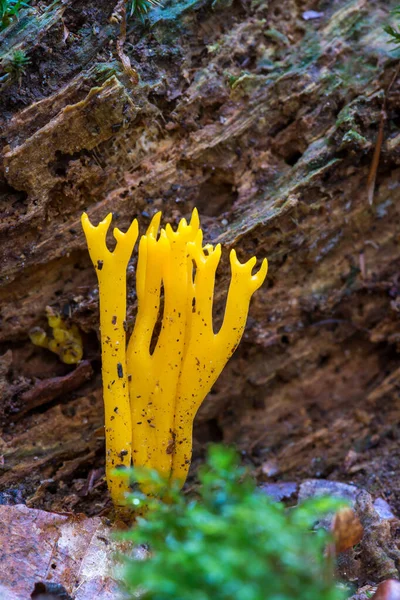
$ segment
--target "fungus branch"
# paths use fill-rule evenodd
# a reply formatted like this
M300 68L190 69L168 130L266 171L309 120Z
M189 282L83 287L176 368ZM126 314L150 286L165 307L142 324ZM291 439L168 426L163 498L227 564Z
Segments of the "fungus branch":
M33 344L47 349L58 355L61 361L67 364L75 364L81 361L83 354L83 344L79 329L75 324L69 325L66 324L59 313L55 312L49 305L46 309L48 324L52 331L52 337L48 335L42 328L38 327L33 328L29 333L30 340Z
M138 310L134 329L125 355L125 332L121 324L126 312L126 267L137 236L136 220L126 234L114 229L117 245L113 253L106 248L105 239L111 220L111 215L94 228L85 214L82 219L91 257L97 271L100 289L100 315L103 361L103 381L106 410L106 424L108 480L114 502L121 503L122 488L118 488L109 470L124 451L123 465L128 466L132 457L135 466L155 468L163 478L183 485L190 465L192 449L192 426L197 410L236 348L244 331L251 296L263 283L268 270L265 258L257 274L251 275L256 262L254 257L244 264L238 262L235 251L231 250L231 280L222 327L216 335L213 330L212 313L215 277L221 254L221 246L204 246L197 210L194 210L189 224L182 218L175 232L169 224L159 232L161 213L155 215L146 233L140 240L136 282L137 286ZM153 352L151 348L163 294L163 312L160 331ZM143 491L156 494L155 486L147 485Z
M126 483L121 478L115 477L112 471L119 466L129 467L131 463L131 446L132 430L126 366L126 272L128 263L138 236L138 224L135 219L125 234L117 228L112 232L117 243L113 252L109 251L106 244L106 237L112 218L111 212L96 228L91 224L87 215L83 213L82 224L88 244L89 253L96 270L99 283L100 297L100 328L101 334L103 391L105 410L106 458L106 477L114 504L123 504Z

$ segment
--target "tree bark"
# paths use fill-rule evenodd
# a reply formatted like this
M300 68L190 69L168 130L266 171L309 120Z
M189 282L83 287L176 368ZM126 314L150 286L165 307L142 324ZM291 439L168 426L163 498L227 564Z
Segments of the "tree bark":
M119 59L117 49L120 27L109 0L68 0L51 4L38 1L20 14L19 20L0 33L0 55L4 65L16 49L23 49L31 60L19 77L2 78L1 192L0 382L2 427L0 442L0 486L5 502L24 502L42 509L99 511L104 504L104 485L97 479L104 449L98 333L98 296L96 279L79 222L84 209L96 223L110 211L122 231L137 216L143 233L155 211L162 210L164 222L176 223L198 206L207 242L224 244L225 259L218 275L215 316L220 323L229 276L227 251L235 246L240 258L269 257L268 281L253 299L245 338L201 409L194 428L198 451L210 439L236 443L265 475L295 480L308 476L348 479L391 495L393 508L400 508L397 441L399 371L398 366L400 293L399 284L399 80L395 77L398 61L382 28L395 2L357 0L328 2L276 1L170 0L150 12L146 24L130 18L124 50L140 79L138 85ZM84 337L84 355L94 373L63 364L56 355L32 345L28 335L32 327L46 326L46 305L63 314L68 323L77 325ZM372 206L368 201L367 180L384 107L384 134ZM128 325L131 330L135 313L134 256L128 282Z

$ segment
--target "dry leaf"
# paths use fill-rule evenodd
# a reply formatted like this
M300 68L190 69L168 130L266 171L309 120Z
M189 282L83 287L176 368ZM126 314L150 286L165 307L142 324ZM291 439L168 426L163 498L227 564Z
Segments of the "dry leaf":
M0 563L2 567L0 571L0 580L1 600L28 600L38 583L62 588L76 600L119 600L119 586L114 572L117 565L116 552L129 552L129 546L116 542L113 538L113 532L99 517L89 518L82 515L71 517L28 508L24 505L0 506Z
M371 600L400 600L400 582L396 580L392 579L391 580L387 580L379 584L377 589Z
M359 519L354 510L348 507L345 507L337 512L333 521L332 529L335 541L336 552L339 553L351 548L360 542L363 536L363 528Z

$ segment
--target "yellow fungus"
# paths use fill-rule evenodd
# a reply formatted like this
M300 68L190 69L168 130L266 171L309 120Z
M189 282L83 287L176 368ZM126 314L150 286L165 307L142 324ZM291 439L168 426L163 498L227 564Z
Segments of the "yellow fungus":
M78 328L75 324L67 325L61 317L59 313L55 312L51 307L46 307L46 312L49 326L52 330L52 337L48 336L44 330L38 327L31 330L29 336L32 343L38 346L46 348L59 356L62 362L69 364L76 364L82 359L83 353L83 345L81 336Z
M267 273L267 259L263 261L257 273L251 274L256 262L256 257L241 265L233 249L230 255L231 279L223 322L218 334L213 332L212 313L215 277L221 254L221 246L203 245L198 213L195 208L189 225L183 218L175 232L169 224L159 231L161 212L154 216L146 233L140 238L136 282L138 309L134 328L127 347L124 324L126 316L126 268L138 235L138 227L136 219L126 234L114 229L117 245L112 253L106 247L106 235L112 219L111 213L95 228L84 213L82 223L87 240L90 254L98 275L100 294L100 318L107 449L106 474L112 498L116 505L124 504L126 481L116 477L112 469L118 464L152 467L166 479L183 485L190 465L192 450L192 426L197 410L236 348L244 331L251 295L262 285ZM162 301L162 315L159 333L153 350L155 331ZM145 493L155 493L154 489L147 485Z
M113 502L117 505L123 504L126 482L120 477L116 477L112 470L119 466L130 467L132 454L131 449L132 427L126 363L126 272L128 263L138 236L138 225L136 219L125 234L115 227L113 233L116 243L114 251L110 252L106 245L106 237L112 218L111 213L95 228L90 222L85 212L82 216L82 224L87 240L89 253L96 270L99 284L100 306L100 323L102 354L102 373L105 416L106 456L106 478Z

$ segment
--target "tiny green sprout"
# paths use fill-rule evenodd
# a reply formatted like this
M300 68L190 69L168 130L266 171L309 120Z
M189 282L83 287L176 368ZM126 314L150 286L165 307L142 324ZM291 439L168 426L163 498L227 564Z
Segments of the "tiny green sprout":
M21 0L0 0L0 30L4 29L17 17L20 10L27 7L30 0L25 1Z
M389 43L394 44L398 46L400 45L400 28L396 28L388 24L384 27L384 31L392 38L389 42ZM399 4L390 14L394 17L400 18L400 6Z
M127 0L127 14L128 18L136 17L140 19L143 23L147 15L152 8L163 5L159 0Z
M9 74L13 79L18 79L20 83L22 75L26 73L25 68L30 64L31 60L23 50L15 50L13 54L9 58L5 60L3 64L3 68L4 72Z

